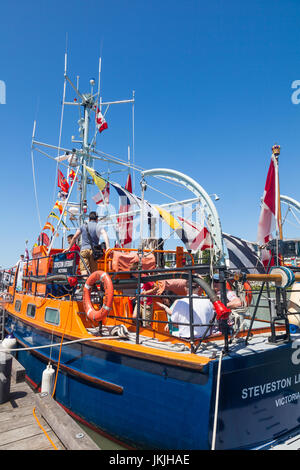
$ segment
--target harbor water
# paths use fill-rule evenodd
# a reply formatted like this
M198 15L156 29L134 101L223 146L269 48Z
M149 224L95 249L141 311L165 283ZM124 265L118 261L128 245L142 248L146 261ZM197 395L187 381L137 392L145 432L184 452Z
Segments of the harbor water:
M105 437L99 433L94 431L87 426L83 425L82 423L78 423L85 433L88 434L99 447L102 450L127 450L127 449L114 441L106 437Z

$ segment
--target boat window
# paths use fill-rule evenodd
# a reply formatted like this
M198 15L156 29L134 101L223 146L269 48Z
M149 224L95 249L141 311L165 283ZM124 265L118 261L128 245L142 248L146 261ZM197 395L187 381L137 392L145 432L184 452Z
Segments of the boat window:
M21 302L20 300L16 300L15 303L15 310L16 312L20 312L21 308Z
M48 307L45 310L45 322L50 323L55 325L59 325L60 321L60 316L59 311L60 310Z
M33 318L35 317L36 310L36 306L32 304L28 304L27 307L26 315Z

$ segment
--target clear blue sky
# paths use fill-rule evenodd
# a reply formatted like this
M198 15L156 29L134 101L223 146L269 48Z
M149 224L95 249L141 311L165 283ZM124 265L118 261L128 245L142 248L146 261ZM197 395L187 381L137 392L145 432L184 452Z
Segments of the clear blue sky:
M97 78L98 58L102 57L102 95L104 100L130 98L134 89L136 94L135 119L135 160L144 168L167 167L182 171L198 180L208 193L217 193L220 197L217 206L223 230L250 240L256 240L260 198L263 192L272 146L276 142L281 145L280 168L281 192L300 201L299 177L300 169L300 106L292 103L292 82L300 78L300 4L298 0L255 0L244 2L237 0L187 0L183 2L167 0L131 1L67 0L37 1L2 1L0 19L0 79L6 83L6 104L0 104L1 166L0 186L2 207L2 221L0 235L0 266L13 265L24 250L24 243L27 238L31 247L40 231L34 197L30 149L33 120L37 119L36 139L56 145L58 141L63 83L64 51L68 34L68 72L73 81L79 74L81 89L88 89L91 76ZM131 140L130 108L112 109L108 112L109 129L101 135L101 148L125 159ZM44 223L51 208L55 178L55 165L48 159L35 155L40 211ZM78 127L68 124L74 120L74 109L65 110L63 145L70 146L70 134L76 133Z

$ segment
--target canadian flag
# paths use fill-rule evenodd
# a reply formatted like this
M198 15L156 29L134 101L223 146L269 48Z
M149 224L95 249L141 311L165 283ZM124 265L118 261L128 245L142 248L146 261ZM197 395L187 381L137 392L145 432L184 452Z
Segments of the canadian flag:
M100 133L104 130L108 128L107 122L106 121L98 107L97 106L96 119L96 125Z
M262 204L258 227L257 241L260 245L264 245L268 243L272 238L271 233L276 229L277 215L278 208L277 207L277 203L276 164L274 155L272 155L271 160L270 166L268 172L263 196L262 200ZM261 254L262 262L266 267L270 259L271 255L270 251L262 248Z

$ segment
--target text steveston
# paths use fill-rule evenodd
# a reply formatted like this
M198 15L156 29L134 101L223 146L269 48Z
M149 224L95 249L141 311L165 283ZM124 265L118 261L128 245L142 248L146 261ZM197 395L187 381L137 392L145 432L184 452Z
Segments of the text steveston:
M259 385L257 385L242 389L242 398L243 400L251 398L258 398L270 393L283 390L296 384L300 384L300 373L292 377L288 377L277 380ZM276 400L276 406L280 406L289 402L298 400L300 397L300 392L295 392L281 399Z

